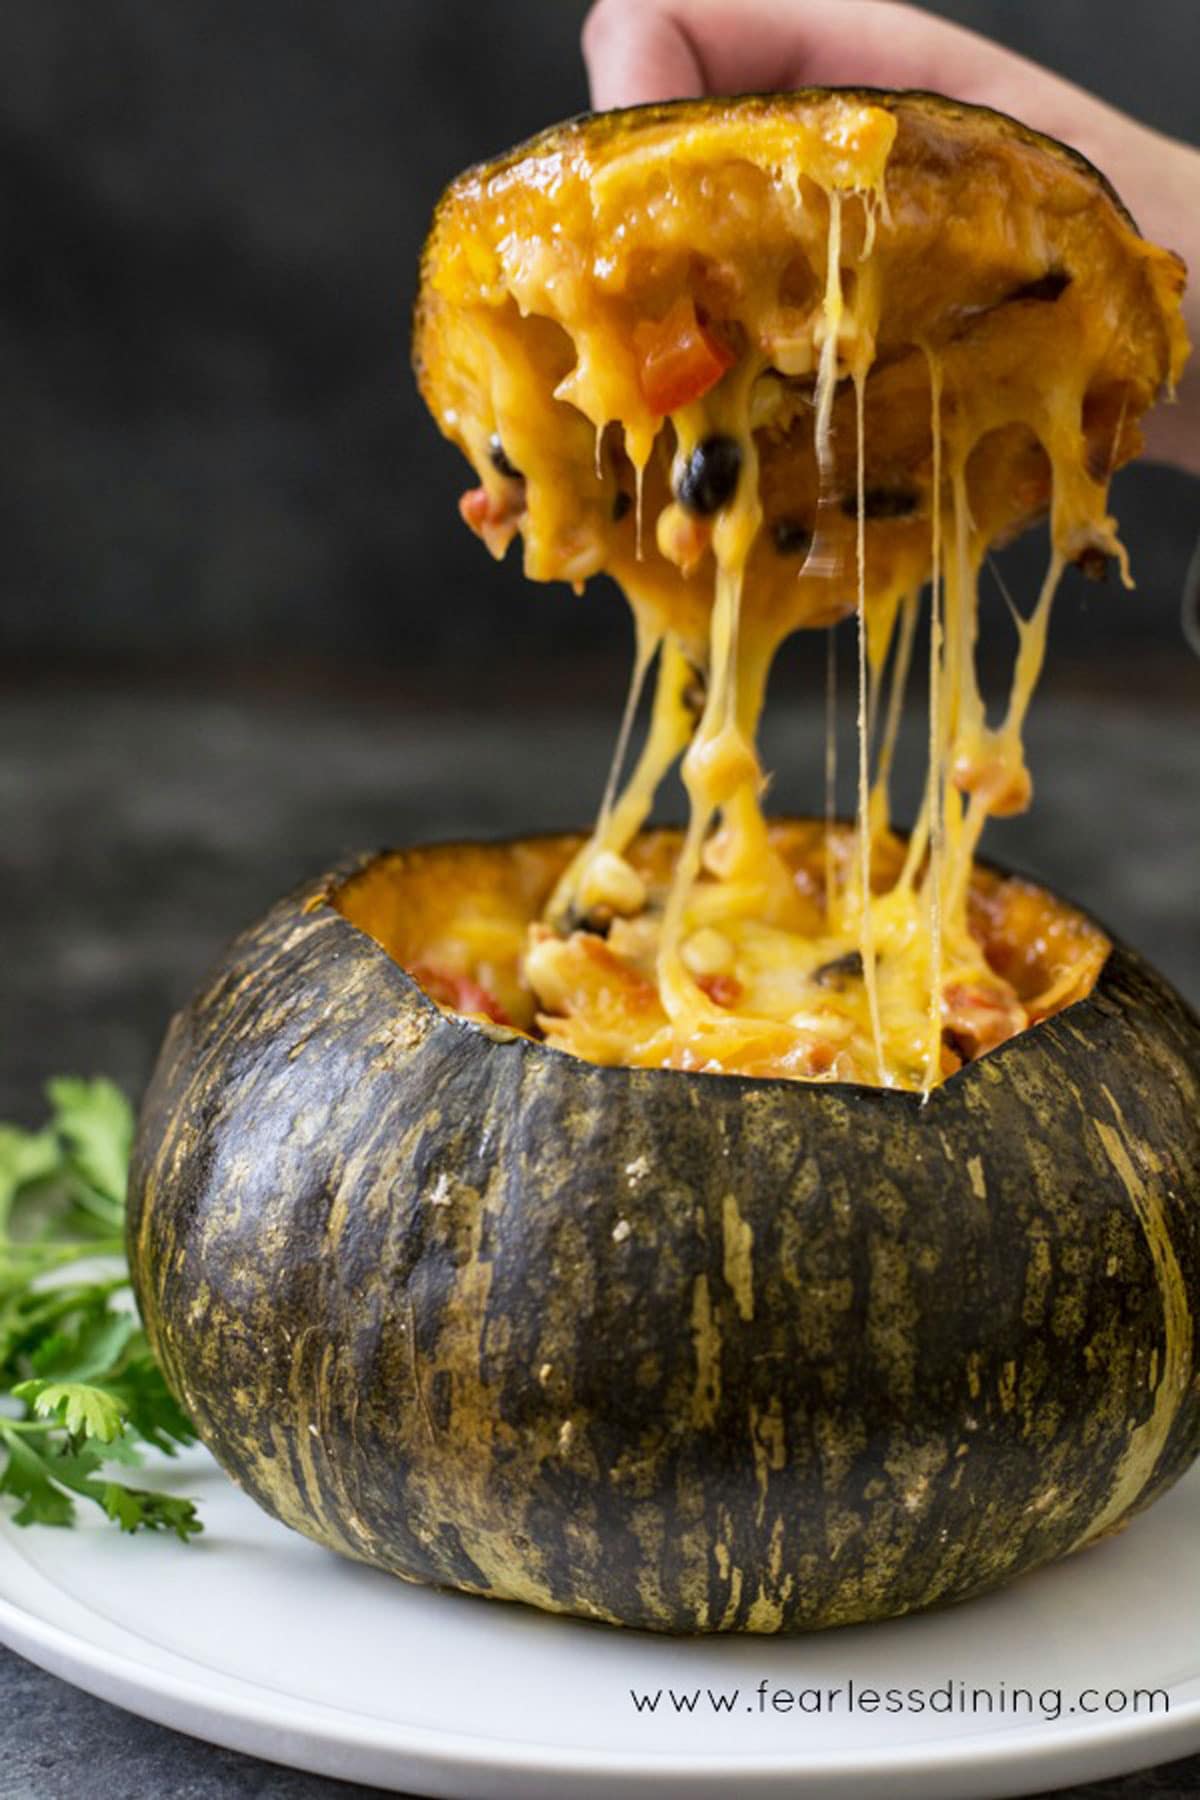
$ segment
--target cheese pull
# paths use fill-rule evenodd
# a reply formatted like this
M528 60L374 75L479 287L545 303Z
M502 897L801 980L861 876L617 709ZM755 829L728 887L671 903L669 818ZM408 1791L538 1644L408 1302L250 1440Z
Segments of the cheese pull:
M1139 416L1178 380L1186 355L1179 259L1141 238L1107 183L1070 151L993 112L921 95L810 89L791 95L681 102L571 122L454 183L439 206L422 270L414 349L423 396L477 471L461 512L495 556L520 539L528 576L580 585L597 572L616 578L634 610L637 649L628 699L596 825L543 898L521 971L504 977L505 1010L560 1047L592 1060L924 1089L1084 991L1097 968L1095 944L1063 935L1063 955L1032 984L981 924L975 856L987 819L1023 810L1033 791L1021 744L1060 579L1068 563L1125 558L1108 510L1108 478L1139 449ZM785 856L765 817L756 733L774 655L797 628L828 628L852 614L856 643L854 825L836 823L839 694L830 689L826 822L802 855ZM991 547L1046 517L1051 555L1039 594L1010 608L1017 644L1004 719L989 726L976 675L980 577ZM929 611L927 761L921 804L906 845L890 831L890 777L922 606ZM677 766L689 819L671 854L638 850L657 792ZM635 754L642 690L656 665L648 727Z

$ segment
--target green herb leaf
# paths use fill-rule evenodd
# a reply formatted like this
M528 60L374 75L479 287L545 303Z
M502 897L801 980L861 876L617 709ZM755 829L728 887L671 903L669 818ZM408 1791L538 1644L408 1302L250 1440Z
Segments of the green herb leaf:
M170 1455L179 1447L194 1443L196 1436L194 1429L168 1388L143 1334L139 1331L129 1344L125 1355L106 1380L106 1388L121 1404L128 1429L151 1446Z
M74 1438L91 1438L108 1445L121 1436L125 1426L125 1416L118 1400L102 1388L82 1382L58 1382L34 1379L17 1384L12 1390L13 1397L30 1405L36 1418L53 1420L65 1427L68 1435Z
M0 1472L0 1494L8 1494L22 1502L14 1517L19 1525L40 1524L63 1526L73 1523L76 1509L71 1496L56 1484L45 1459L34 1440L26 1441L15 1431L0 1423L0 1445L7 1454L4 1468ZM89 1458L90 1467L97 1466L98 1459Z
M171 1531L184 1542L202 1530L193 1502L154 1491L130 1488L116 1483L106 1483L103 1492L103 1503L109 1517L119 1524L122 1530L132 1532L141 1529Z
M31 1356L39 1374L76 1382L87 1382L115 1368L131 1339L140 1335L137 1319L132 1312L111 1310L108 1295L96 1288L97 1299L65 1330L61 1329L47 1338Z
M124 1531L169 1530L185 1542L202 1528L192 1502L107 1479L105 1464L137 1465L144 1445L169 1453L195 1440L194 1430L163 1379L130 1301L123 1247L124 1201L134 1118L127 1100L111 1082L62 1077L48 1084L51 1120L37 1133L0 1124L0 1402L9 1401L16 1416L0 1405L0 1494L17 1501L16 1523L67 1526L74 1522L79 1497L94 1504ZM118 1259L114 1274L96 1273L96 1257Z
M51 1131L31 1133L11 1125L0 1125L0 1233L5 1231L16 1197L20 1191L50 1180L59 1171L61 1152L57 1139Z
M47 1093L52 1109L52 1129L64 1145L74 1171L100 1196L119 1208L124 1206L129 1158L135 1122L128 1100L114 1084L102 1078L90 1081L71 1077L59 1077L47 1083Z

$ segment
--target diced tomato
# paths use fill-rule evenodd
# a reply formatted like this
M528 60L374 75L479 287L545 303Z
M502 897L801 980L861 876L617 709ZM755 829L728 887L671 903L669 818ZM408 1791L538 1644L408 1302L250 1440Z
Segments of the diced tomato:
M460 515L473 532L484 541L493 556L498 559L503 556L517 531L519 519L524 508L524 489L510 497L501 498L493 497L483 485L462 493L459 502Z
M640 1013L656 1011L660 1005L656 986L613 952L606 941L591 933L581 931L572 934L569 944L577 948L583 965L591 963L593 976L610 984L625 1009ZM594 982L585 982L585 992L580 995L581 1011L586 1000L586 988L594 988Z
M491 499L486 489L482 485L462 493L459 503L460 515L470 528L478 533L486 523L493 522L493 509Z
M735 353L706 327L697 315L691 296L680 297L662 320L639 322L633 334L638 363L639 383L644 398L651 411L662 416L683 407L709 391L736 360Z
M981 984L951 983L944 990L941 1009L943 1025L953 1050L965 1058L982 1055L1026 1028L1028 1016L1008 984L991 987Z
M453 1011L485 1017L498 1025L511 1026L512 1022L499 1002L480 984L471 977L433 968L426 965L416 965L409 970L412 977L436 1003Z
M727 1008L734 1006L741 997L743 990L742 985L736 977L721 973L710 974L697 977L697 985L716 1005Z

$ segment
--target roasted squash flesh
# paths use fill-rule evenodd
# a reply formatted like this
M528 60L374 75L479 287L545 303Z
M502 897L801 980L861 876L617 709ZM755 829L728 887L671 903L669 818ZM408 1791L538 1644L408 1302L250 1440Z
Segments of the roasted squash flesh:
M484 1026L507 1028L602 1064L703 1070L690 1045L675 1036L654 985L654 933L646 924L664 905L682 841L678 830L643 832L629 848L628 861L642 894L633 918L612 913L561 940L541 919L554 889L587 839L562 835L507 843L431 846L375 859L334 893L333 905L405 967L433 1001ZM791 873L799 903L813 924L806 961L798 965L790 936L760 929L733 938L717 926L699 926L684 943L683 955L703 993L731 1013L726 1039L707 1043L743 1073L860 1082L869 1063L870 1030L860 957L821 936L822 897L829 846L840 863L852 861L854 829L815 821L786 821L770 827L771 850ZM1088 917L1034 883L976 865L968 898L970 924L985 973L973 983L948 984L945 1074L1089 993L1112 946ZM889 836L875 863L881 892L893 881L906 856L903 841ZM739 1012L780 1026L775 1042L765 1031L738 1039ZM697 911L718 885L709 878L697 886Z

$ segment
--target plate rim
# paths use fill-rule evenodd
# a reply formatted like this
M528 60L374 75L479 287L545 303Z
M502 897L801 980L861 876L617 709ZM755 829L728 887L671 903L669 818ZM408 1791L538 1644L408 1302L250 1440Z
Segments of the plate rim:
M1164 1715L1146 1714L1070 1726L1049 1738L1037 1723L1000 1734L959 1735L906 1745L802 1753L770 1751L760 1755L645 1750L634 1755L592 1747L569 1747L391 1722L332 1703L312 1703L230 1676L239 1691L227 1693L204 1679L221 1671L196 1660L192 1679L155 1664L151 1640L147 1659L102 1645L0 1594L0 1643L78 1688L166 1727L277 1763L378 1786L394 1781L404 1765L405 1778L439 1782L423 1792L447 1794L482 1791L445 1785L445 1778L518 1777L539 1782L538 1793L561 1794L551 1783L574 1782L578 1792L605 1793L607 1784L620 1783L631 1793L726 1793L733 1778L749 1791L780 1792L802 1778L817 1791L852 1793L904 1793L961 1795L964 1790L936 1785L953 1777L989 1777L988 1793L1019 1794L1171 1761L1200 1749L1200 1694ZM14 1556L44 1580L12 1541L9 1520L0 1529L0 1556ZM99 1617L88 1602L67 1594L90 1615ZM518 1792L491 1783L488 1792Z

